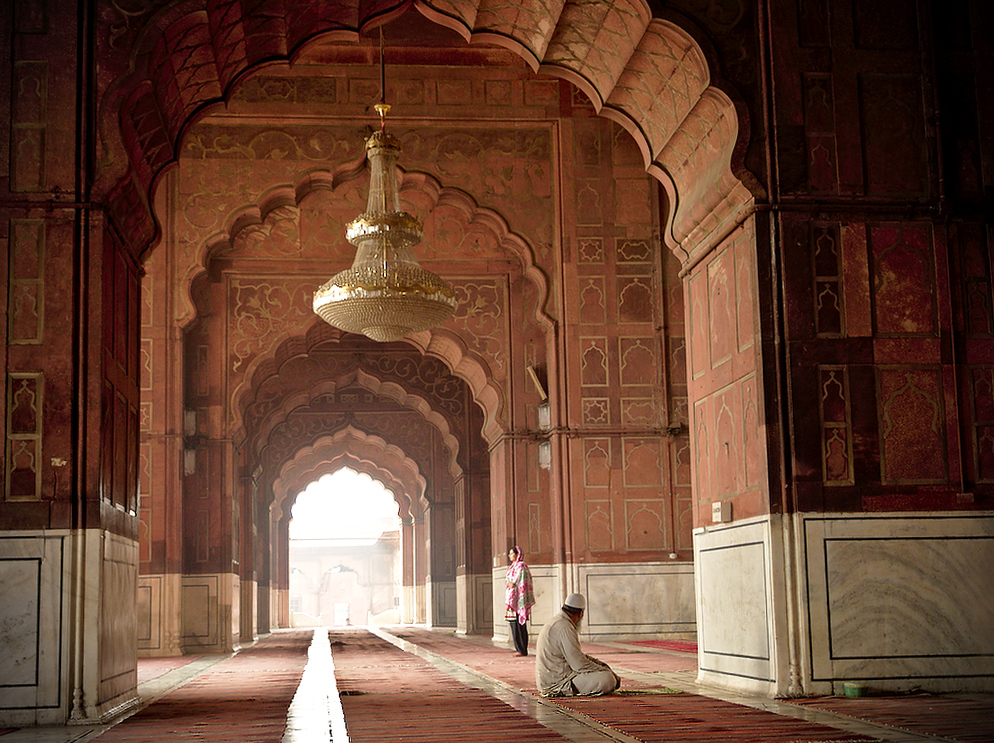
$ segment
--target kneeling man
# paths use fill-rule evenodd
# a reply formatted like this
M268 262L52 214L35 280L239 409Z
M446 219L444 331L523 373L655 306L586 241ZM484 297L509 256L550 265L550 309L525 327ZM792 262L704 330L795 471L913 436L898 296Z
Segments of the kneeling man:
M560 612L542 628L537 642L536 659L536 685L542 696L593 696L613 693L620 685L620 677L612 671L608 665L582 652L580 644L578 629L585 610L585 599L583 595L575 593L567 597Z

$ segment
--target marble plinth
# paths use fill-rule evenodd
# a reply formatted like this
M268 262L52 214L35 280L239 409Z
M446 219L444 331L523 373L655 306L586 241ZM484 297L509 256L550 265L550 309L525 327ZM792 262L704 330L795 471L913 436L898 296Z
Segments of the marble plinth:
M181 598L182 574L149 574L139 576L138 585L137 616L138 622L138 651L140 657L156 657L181 655L183 651L182 644L182 623Z
M798 535L805 568L801 587L808 597L812 682L839 689L846 680L859 680L872 687L901 690L919 687L937 691L994 691L994 520L991 514L897 514L856 519L837 516L804 519Z
M137 703L136 615L135 610L138 548L137 543L100 529L76 531L6 532L0 539L0 628L0 727L100 723Z
M428 594L430 598L428 605L429 614L427 620L428 626L439 627L457 627L456 597L457 591L455 581L442 581L428 578Z
M903 691L915 688L938 692L994 690L994 571L994 518L991 514L899 513L891 514L803 514L786 519L774 515L695 530L700 681L772 696L841 693L845 682L861 682L876 690Z
M581 631L583 640L625 640L655 638L694 638L696 634L693 571L692 562L660 562L569 565L565 566L531 565L536 598L530 625L536 633L559 609L567 591L560 576L571 575L569 592L576 591L586 594L588 605ZM505 641L510 634L503 616L504 598L504 569L494 571L494 640Z
M210 574L184 575L181 582L181 613L182 633L181 640L184 653L225 653L232 652L240 647L240 615L238 603L233 599L241 594L238 576L230 573Z

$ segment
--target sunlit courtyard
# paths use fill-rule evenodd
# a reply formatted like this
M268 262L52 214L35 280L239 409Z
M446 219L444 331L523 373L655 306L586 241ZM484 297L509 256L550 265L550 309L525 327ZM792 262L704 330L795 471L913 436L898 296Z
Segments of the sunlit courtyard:
M289 527L291 620L294 626L338 626L399 623L400 619L401 583L398 506L391 493L367 476L348 469L341 469L310 484L296 499Z

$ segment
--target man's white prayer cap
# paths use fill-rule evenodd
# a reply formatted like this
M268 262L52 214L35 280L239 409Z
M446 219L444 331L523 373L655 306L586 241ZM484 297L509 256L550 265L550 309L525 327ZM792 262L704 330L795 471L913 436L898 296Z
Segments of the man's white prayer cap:
M585 598L582 594L576 593L571 593L566 599L563 606L581 610L585 609Z

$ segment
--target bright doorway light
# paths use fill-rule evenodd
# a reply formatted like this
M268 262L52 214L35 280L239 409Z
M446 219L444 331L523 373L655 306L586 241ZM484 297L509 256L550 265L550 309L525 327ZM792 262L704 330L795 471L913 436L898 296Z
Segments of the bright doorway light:
M400 623L402 615L402 551L399 510L392 493L366 475L346 468L311 483L295 500L288 527L289 545L289 599L291 627L391 624Z
M377 540L384 531L397 531L400 526L398 507L391 493L367 475L343 468L312 483L299 494L292 508L288 537L293 540L306 539L326 539Z

